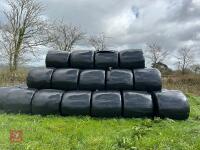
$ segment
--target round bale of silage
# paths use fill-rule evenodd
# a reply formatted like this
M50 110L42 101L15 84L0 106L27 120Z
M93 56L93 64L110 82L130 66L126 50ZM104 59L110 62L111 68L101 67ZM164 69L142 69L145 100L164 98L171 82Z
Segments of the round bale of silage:
M118 66L118 52L116 51L106 50L102 50L104 51L99 51L95 53L95 68L98 69L104 69L113 68L117 68Z
M162 92L155 92L155 98L157 102L157 107L158 113L157 113L159 117L164 118L169 118L173 119L182 120L187 119L189 116L190 109L188 101L186 97L181 91L175 90L166 90Z
M79 86L80 90L100 90L105 89L105 71L103 70L91 70L87 69L89 70L84 70L80 73Z
M27 85L29 88L44 89L50 89L51 87L51 81L52 75L54 70L53 69L49 69L37 68L38 69L33 69L30 71L29 72L27 78Z
M59 69L55 70L52 76L52 87L53 89L68 90L76 90L77 88L79 73L79 69Z
M69 61L70 53L65 51L58 50L56 51L48 51L48 54L47 52L45 63L46 61L46 67L49 68L68 68L69 66Z
M123 94L124 109L123 116L126 117L134 117L138 118L153 117L153 103L152 99L151 94L150 94L146 92L128 91L124 91Z
M126 49L128 50L123 50L119 52L119 64L120 68L126 68L130 69L143 68L145 67L145 60L143 55L143 51L139 49Z
M117 117L121 116L122 105L121 96L120 92L114 91L97 91L92 94L91 115L95 117Z
M73 68L85 69L89 69L94 68L94 51L88 50L74 50L76 51L72 51L70 57L70 66Z
M33 96L36 91L37 90L32 89L20 88L14 87L16 88L1 88L0 91L0 102L1 110L8 113L27 113L25 114L31 113L31 101Z
M90 104L91 96L91 92L87 91L67 91L63 96L61 105L61 109L62 115L90 115Z
M16 87L0 87L0 110L1 112L5 112L6 111L4 105L5 104L7 100L7 96L10 90L14 88L18 88Z
M154 68L147 68L145 69L136 69L132 72L134 72L134 82L135 90L144 91L160 91L162 87L162 85L161 74L159 70Z
M114 69L113 70L107 71L106 82L106 88L110 90L129 90L133 89L133 74L131 70Z
M15 86L17 88L27 89L29 87L25 84L20 84Z
M49 89L44 89L36 92L33 98L32 103L32 114L34 114L49 115L54 114L60 114L60 105L62 96L64 92L59 90Z

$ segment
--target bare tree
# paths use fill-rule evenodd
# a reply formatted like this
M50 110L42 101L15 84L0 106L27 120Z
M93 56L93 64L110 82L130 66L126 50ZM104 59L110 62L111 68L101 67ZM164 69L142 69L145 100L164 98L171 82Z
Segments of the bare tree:
M153 42L149 44L147 44L147 56L150 60L152 62L152 66L155 66L159 63L163 63L163 61L167 58L168 54L168 50L163 49L160 45L157 44L157 42Z
M190 70L196 74L200 74L200 64L195 64L191 66L190 69Z
M77 45L77 42L83 39L84 39L85 33L82 32L79 27L75 26L71 24L67 25L68 24L63 23L62 19L61 21L55 21L51 27L50 33L49 36L51 40L52 46L57 49L59 50L66 51L71 51L71 50L76 43Z
M18 65L21 61L26 60L25 55L27 55L34 54L35 48L39 46L47 44L48 40L48 39L43 36L46 30L44 21L42 21L41 17L41 13L43 10L42 4L35 1L37 0L8 0L9 9L7 11L3 11L6 18L6 22L2 25L1 32L0 42L1 50L1 55L8 61L9 65L10 71L14 71L18 69Z
M90 45L97 51L101 51L106 49L107 47L106 42L106 38L109 38L103 33L100 34L95 36L90 36L88 42L89 40Z
M193 53L192 49L184 47L185 48L181 48L180 51L179 49L176 57L177 59L177 64L179 69L181 70L182 74L185 74L187 69L188 69L188 67L192 65L194 59L193 54Z

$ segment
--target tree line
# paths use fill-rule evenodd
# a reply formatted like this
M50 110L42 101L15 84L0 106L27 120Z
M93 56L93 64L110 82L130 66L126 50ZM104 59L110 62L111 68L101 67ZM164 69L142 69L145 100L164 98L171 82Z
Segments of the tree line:
M181 71L181 74L185 74L189 72L194 72L195 74L199 74L200 72L200 64L195 64L194 57L194 52L191 48L187 47L183 47L178 50L176 54L170 54L169 50L167 50L165 49L156 42L152 42L148 44L147 45L147 55L146 55L152 63L152 67L157 68L165 73L165 71L170 71L170 70L166 64L164 62L165 60L166 62L169 57L174 57L175 59L175 64L177 67L177 69Z
M71 24L67 24L62 20L58 20L51 22L46 20L42 18L42 13L44 9L43 5L39 2L35 0L7 0L8 5L10 9L3 11L6 21L0 25L0 52L2 60L8 62L9 68L12 73L17 70L20 63L28 61L27 55L35 55L36 49L40 46L49 46L53 47L58 50L67 51L71 51L74 46L81 40L86 39L89 44L97 51L99 51L107 49L106 40L108 37L103 33L93 36L87 36L86 33L82 32L80 27ZM167 59L169 55L169 51L165 50L156 42L151 42L153 43L147 44L147 58L152 62L152 66L157 68L162 67L167 67L163 62ZM185 74L188 68L193 68L194 72L200 72L200 66L197 64L193 66L193 53L190 48L184 47L179 50L177 56L175 56L177 61L177 65L183 74Z

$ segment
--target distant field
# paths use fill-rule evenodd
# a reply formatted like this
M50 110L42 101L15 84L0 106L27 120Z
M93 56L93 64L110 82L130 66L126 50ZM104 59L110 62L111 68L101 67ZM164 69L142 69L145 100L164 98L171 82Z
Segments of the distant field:
M200 74L196 75L180 75L166 76L162 78L163 80L163 87L169 89L177 89L182 91L186 93L193 93L191 94L200 96Z
M27 69L20 69L16 72L11 74L7 69L0 69L0 86L10 86L20 84L25 84L26 80L27 73L28 73Z
M168 119L162 120L158 118L154 120L148 119L126 119L122 118L104 119L100 119L88 117L72 117L50 116L44 116L46 117L38 116L24 115L18 114L17 115L11 114L0 114L0 150L5 150L9 149L18 150L56 150L75 149L80 150L84 149L95 150L97 149L102 150L117 149L121 150L138 149L158 149L165 150L173 149L190 150L200 149L200 105L199 88L199 78L178 78L170 77L163 80L164 87L175 89L180 89L189 94L187 94L191 108L190 118L185 121L176 121ZM12 75L5 70L0 72L0 86L6 86L26 83L25 82L27 71L25 70L21 70ZM10 143L10 134L11 130L17 131L18 130L23 133L21 143Z

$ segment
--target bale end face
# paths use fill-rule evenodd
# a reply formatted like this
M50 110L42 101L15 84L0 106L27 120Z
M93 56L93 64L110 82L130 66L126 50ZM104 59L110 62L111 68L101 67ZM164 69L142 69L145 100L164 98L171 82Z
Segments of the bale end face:
M74 50L76 51L72 51L70 57L70 66L73 68L86 69L90 69L94 68L94 51L88 50Z
M188 101L186 97L181 91L173 90L166 90L162 92L156 92L155 95L157 100L158 106L158 113L159 117L164 118L169 118L179 120L184 120L188 118L189 116L190 109Z
M96 91L98 92L94 92L92 96L92 102L91 111L91 115L95 117L117 117L121 116L122 105L121 96L120 92L112 91Z
M2 112L11 113L20 113L31 114L31 102L34 95L36 91L37 90L24 88L13 87L9 87L7 88L0 88L0 109Z
M98 69L103 69L114 68L118 68L118 52L116 51L109 51L111 50L107 51L105 50L103 51L99 51L95 53L95 68Z
M47 69L48 68L65 68L69 67L69 61L70 53L65 51L61 51L59 50L57 51L48 51L48 53L47 53L45 61Z
M79 85L79 89L82 90L93 90L91 91L97 90L101 90L105 89L105 71L103 70L83 70L80 74Z
M78 85L79 69L59 69L55 70L55 71L52 76L52 87L53 89L66 90L76 90Z
M145 66L145 60L143 55L143 51L139 49L126 49L128 50L123 50L119 52L119 64L120 68L126 68L131 69L144 68Z
M91 92L87 91L69 91L71 92L66 92L63 96L61 105L61 109L62 115L90 115L90 104L91 96Z
M123 94L124 107L124 111L123 116L126 117L134 117L139 118L137 117L143 118L148 117L153 118L153 102L150 94L146 92L128 91L124 91Z
M142 91L150 91L148 92L155 91L161 91L162 87L162 85L161 74L159 70L154 68L147 68L143 69L137 69L133 70L134 76L134 82L135 90Z
M51 87L51 80L54 70L55 69L46 69L36 68L38 69L33 69L30 71L29 72L27 78L27 85L29 88L44 89L50 89Z
M32 114L48 115L55 114L60 114L60 105L63 93L63 91L50 89L44 89L35 93L35 94L32 101Z
M114 69L110 71L107 71L106 87L107 89L112 90L132 90L133 88L133 74L131 70Z

